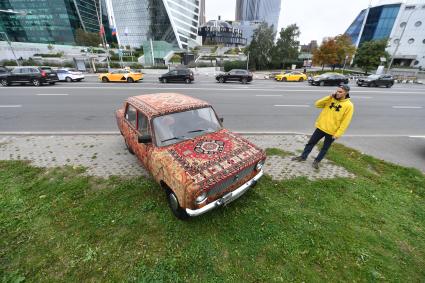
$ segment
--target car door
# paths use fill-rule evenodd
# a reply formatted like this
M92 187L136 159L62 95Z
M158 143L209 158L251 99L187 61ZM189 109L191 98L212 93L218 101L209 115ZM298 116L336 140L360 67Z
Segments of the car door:
M110 72L108 77L110 81L119 81L120 79L121 73L120 75L119 71L113 71L111 72Z
M21 80L20 76L21 74L21 69L23 68L14 68L10 74L10 76L8 78L8 82L11 83L16 82L20 82Z
M230 81L235 81L239 79L238 77L239 77L236 71L232 70L228 73L227 79L225 80Z
M150 125L148 117L141 111L139 109L137 112L137 125L136 140L137 144L135 150L134 150L136 155L142 162L145 168L148 168L149 164L149 159L148 154L152 148L152 143L146 144L142 143L138 143L138 136L151 136Z
M299 74L294 72L292 73L290 73L288 77L288 81L298 81L299 77Z
M171 71L168 73L169 75L167 79L172 82L176 82L178 78L178 74L177 70L172 70L174 71Z
M178 73L177 77L178 81L185 81L187 72L186 70L179 70L177 71Z
M138 141L137 136L137 108L132 105L128 103L127 103L124 115L123 130L122 128L124 138L126 143L127 147L133 151L137 150Z

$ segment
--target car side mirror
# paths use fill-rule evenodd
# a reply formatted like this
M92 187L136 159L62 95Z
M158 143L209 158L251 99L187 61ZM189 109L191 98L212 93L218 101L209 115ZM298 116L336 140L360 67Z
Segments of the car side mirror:
M220 117L219 120L222 124L224 122L224 118L222 117Z
M139 135L138 138L138 143L142 143L144 144L151 143L152 141L152 137L149 135Z

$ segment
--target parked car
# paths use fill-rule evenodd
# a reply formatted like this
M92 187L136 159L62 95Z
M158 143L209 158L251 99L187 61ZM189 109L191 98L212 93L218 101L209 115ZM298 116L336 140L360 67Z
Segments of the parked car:
M84 79L85 77L83 73L72 69L58 69L56 72L60 81L72 82L76 81L80 81Z
M163 74L158 78L160 82L164 83L171 82L184 82L188 84L194 81L194 76L193 72L189 69L175 69Z
M128 98L124 103L123 107L116 111L117 124L129 151L137 156L143 165L165 191L170 209L177 218L184 219L193 216L197 216L217 207L224 205L238 198L257 182L263 174L263 166L266 157L264 151L242 137L229 131L222 127L222 119L218 118L212 106L204 101L184 95L172 93L156 93Z
M228 81L238 81L245 84L252 81L253 77L252 73L248 72L247 70L239 69L233 69L228 72L219 74L216 76L216 80L221 83L224 83Z
M329 85L335 85L348 84L349 80L346 76L336 73L324 73L324 74L316 76L312 78L309 78L308 82L312 85L318 85L322 86Z
M139 81L143 79L143 74L139 72L134 72L128 69L119 69L107 73L103 73L98 76L99 80L100 80L105 83L110 82L123 82L134 83Z
M281 73L275 76L275 80L280 81L295 81L302 82L306 80L307 80L307 78L306 74L300 72L294 71L295 72L285 73Z
M0 82L4 86L15 84L26 84L28 83L34 86L39 86L43 84L47 84L47 83L52 85L59 81L57 74L48 67L30 67L24 66L26 67L15 67L6 77L2 77Z
M394 82L394 78L390 75L371 75L366 78L359 78L357 81L357 85L360 86L375 87L384 86L388 88L393 86Z

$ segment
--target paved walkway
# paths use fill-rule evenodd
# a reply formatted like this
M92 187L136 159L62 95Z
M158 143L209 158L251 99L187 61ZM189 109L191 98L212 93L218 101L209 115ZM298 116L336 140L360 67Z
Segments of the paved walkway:
M83 166L87 168L87 174L95 176L107 177L113 175L128 176L149 175L138 162L137 158L129 153L126 149L122 137L118 135L58 135L56 136L0 136L0 160L30 160L35 166L44 167L51 167L67 165L74 166ZM251 135L253 136L244 136L262 148L279 148L292 154L285 157L275 156L269 156L265 165L265 173L270 175L273 179L280 180L304 176L311 180L322 178L349 177L355 177L343 168L335 165L326 159L322 161L320 170L314 170L311 166L313 158L319 153L315 148L306 163L291 162L292 156L298 155L307 141L307 137L298 135Z

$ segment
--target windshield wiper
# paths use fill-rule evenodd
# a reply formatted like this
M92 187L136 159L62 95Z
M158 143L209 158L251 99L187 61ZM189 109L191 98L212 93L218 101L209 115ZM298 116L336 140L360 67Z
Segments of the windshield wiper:
M166 142L172 140L186 140L189 138L185 136L176 136L178 137L173 137L168 139L162 140L161 139L161 143L164 142Z
M203 132L207 131L210 132L214 130L210 129L195 129L197 130L193 130L186 132L188 133Z

